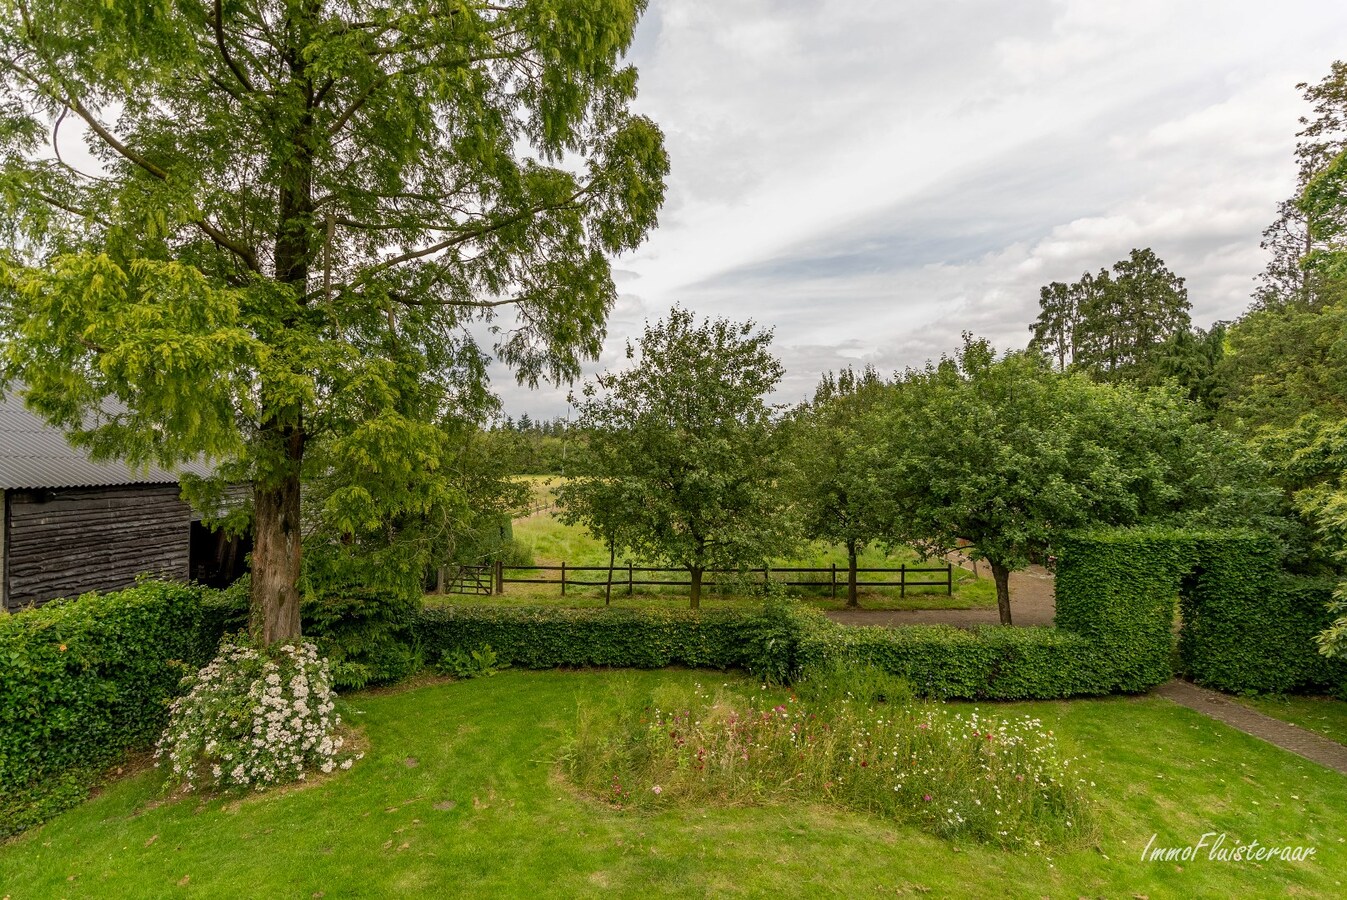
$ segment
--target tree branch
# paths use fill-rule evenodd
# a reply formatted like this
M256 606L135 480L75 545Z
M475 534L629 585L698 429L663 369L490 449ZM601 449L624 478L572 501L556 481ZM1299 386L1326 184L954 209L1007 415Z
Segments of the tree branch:
M231 56L226 46L223 24L222 0L214 0L214 14L213 28L215 36L215 41L221 56L227 66L244 88L251 93L255 91L253 84L246 74Z

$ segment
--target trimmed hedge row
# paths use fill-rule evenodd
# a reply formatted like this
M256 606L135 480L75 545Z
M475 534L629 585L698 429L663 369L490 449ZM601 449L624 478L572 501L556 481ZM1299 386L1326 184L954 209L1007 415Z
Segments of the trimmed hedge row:
M745 666L761 622L760 615L728 610L596 609L569 609L546 607L445 606L424 608L415 629L427 662L433 662L456 650L467 652L489 645L503 661L528 668L600 666L654 668L676 665L724 669Z
M869 664L907 679L918 694L944 699L1051 699L1076 695L1108 693L1113 687L1106 681L1094 679L1087 662L1093 645L1085 637L1052 628L1002 628L990 625L971 630L941 625L919 625L896 628L839 626L829 623L827 627L810 629L801 640L796 653L801 670L839 660Z
M121 760L129 750L150 745L166 724L168 699L175 695L183 675L207 662L219 638L203 627L202 588L149 582L120 592L49 603L41 609L0 617L0 837L17 833L82 800L103 770Z

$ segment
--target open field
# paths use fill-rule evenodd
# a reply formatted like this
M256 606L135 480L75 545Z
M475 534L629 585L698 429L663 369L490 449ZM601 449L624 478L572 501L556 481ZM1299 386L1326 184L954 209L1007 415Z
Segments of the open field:
M531 485L534 511L513 521L514 540L529 552L537 565L608 566L608 551L580 527L565 525L552 515L553 489L560 480L557 476L517 476ZM979 576L955 566L953 596L947 596L944 587L909 587L903 599L896 588L865 588L859 593L862 606L871 609L965 609L995 607L995 588L984 564ZM845 548L816 545L794 557L772 560L773 565L818 568L839 566L838 598L832 598L830 588L792 588L812 604L825 609L845 608ZM579 607L604 605L604 588L568 585L564 601L558 584L507 584L505 594L492 601L513 605L562 603ZM625 584L613 590L612 605L643 606L686 602L687 588L641 586L629 598ZM944 560L921 561L916 552L902 546L887 554L879 547L869 547L859 558L859 567L942 566ZM703 599L709 603L735 603L745 599L733 588L706 588ZM452 596L431 598L436 602L480 602L482 598ZM656 563L619 556L615 564L624 569L629 561L636 565L652 565ZM602 581L607 573L589 571L578 576L583 580ZM861 580L896 580L897 575L863 575ZM559 578L559 574L527 572L520 576ZM924 575L913 580L937 580L940 576ZM811 577L830 582L830 575L819 574ZM614 581L625 580L625 573L614 573ZM807 576L795 575L790 580L807 580ZM678 575L659 576L674 580Z
M634 815L579 796L558 779L556 762L576 719L577 702L605 703L610 679L629 679L638 690L669 682L725 682L740 676L711 672L505 672L495 677L352 695L345 711L368 739L368 755L351 770L311 786L258 798L164 801L157 770L142 770L110 785L97 798L0 847L0 894L12 897L425 897L452 896L550 897L825 896L1203 897L1342 896L1347 865L1347 779L1156 697L997 705L997 714L1032 714L1054 731L1092 789L1101 836L1097 845L1063 852L1012 852L946 842L916 829L820 805L686 809ZM1226 841L1316 847L1310 861L1243 864L1208 859L1205 851L1188 862L1142 862L1145 845L1185 847L1210 832L1227 834Z

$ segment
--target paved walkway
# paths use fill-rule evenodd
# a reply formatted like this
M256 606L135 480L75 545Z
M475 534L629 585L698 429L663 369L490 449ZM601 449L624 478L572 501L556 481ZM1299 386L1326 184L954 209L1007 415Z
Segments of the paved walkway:
M1155 689L1154 693L1178 704L1206 715L1245 733L1347 775L1347 746L1287 722L1266 715L1241 704L1217 692L1200 687L1186 681L1174 680Z
M919 624L946 624L962 627L985 624L990 625L1000 624L998 610L993 607L979 609L886 610L843 610L829 611L826 616L841 624L895 626ZM1012 616L1015 625L1052 625L1055 613L1053 575L1041 566L1031 566L1025 570L1012 573L1009 581ZM986 563L979 563L979 576L990 580L991 576Z

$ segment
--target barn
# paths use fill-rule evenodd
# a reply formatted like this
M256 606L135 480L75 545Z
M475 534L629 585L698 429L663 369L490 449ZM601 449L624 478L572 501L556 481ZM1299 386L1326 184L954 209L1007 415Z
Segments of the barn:
M93 590L108 591L131 585L141 573L182 580L191 578L216 585L230 582L244 570L248 539L233 539L204 527L190 505L181 499L177 474L160 468L136 469L119 462L96 462L28 409L14 392L0 398L0 487L3 491L3 519L0 523L0 593L4 609L12 611ZM193 464L183 470L205 475L210 470L203 464Z

